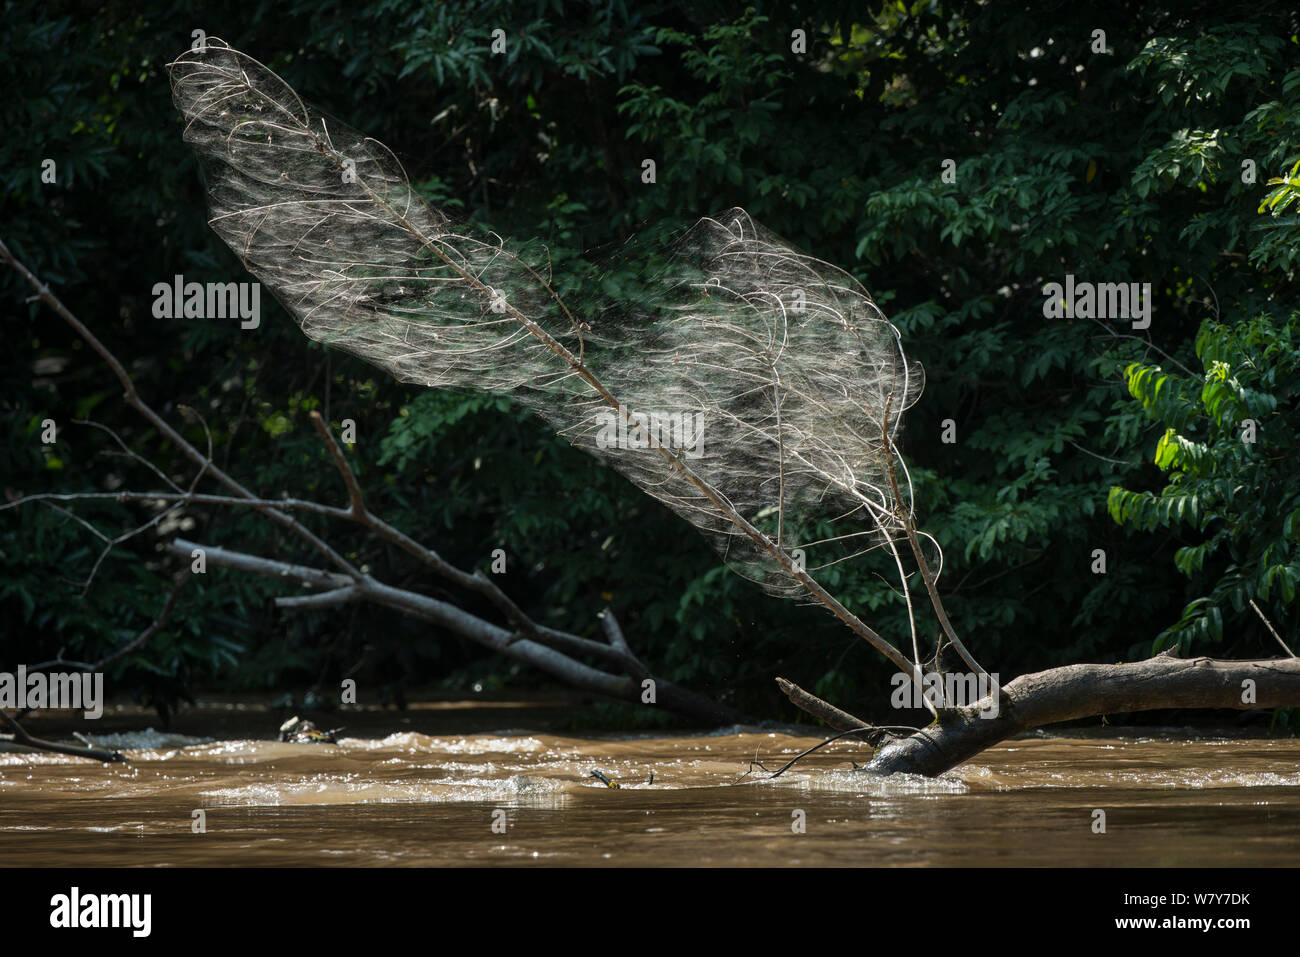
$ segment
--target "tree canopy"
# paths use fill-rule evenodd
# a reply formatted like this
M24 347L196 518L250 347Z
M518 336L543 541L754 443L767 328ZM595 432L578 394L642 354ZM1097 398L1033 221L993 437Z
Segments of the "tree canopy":
M377 512L464 567L488 568L494 548L511 556L504 588L539 621L583 633L607 603L666 676L757 713L784 714L770 677L792 663L820 696L873 701L885 666L830 616L766 595L726 570L687 525L498 396L409 386L306 340L270 302L262 326L152 318L151 288L178 273L195 282L244 280L242 265L207 226L202 184L170 100L166 66L201 29L257 56L319 107L390 145L425 198L501 235L547 242L558 287L599 281L612 299L635 289L632 273L596 273L590 264L646 225L681 224L736 204L798 247L853 274L883 308L927 378L900 440L914 480L919 523L944 546L941 586L952 619L989 669L1009 674L1077 661L1139 658L1175 640L1185 651L1250 656L1278 650L1252 600L1285 638L1297 634L1300 522L1295 196L1300 137L1300 27L1287 4L1058 5L957 2L699 4L370 0L210 5L202 23L178 3L150 0L80 14L75 4L6 2L0 124L17 134L0 141L1 236L112 348L191 442L206 443L200 413L224 467L268 494L344 495L307 415L357 422L356 468ZM200 685L263 689L339 676L366 649L379 683L406 672L455 687L539 680L392 613L281 615L266 600L291 588L217 571L189 590L165 632L114 665L116 681L161 704ZM11 346L2 362L0 486L9 493L147 485L150 476L104 433L71 420L93 418L179 474L177 455L123 406L111 374L7 272L0 283ZM14 660L95 659L130 640L157 615L171 566L145 538L112 551L81 596L102 544L63 512L23 507L0 520L0 613ZM833 567L823 584L884 635L906 636L906 608L882 558ZM1045 285L1079 282L1150 284L1150 321L1046 314ZM182 520L261 554L287 545L249 515L198 508ZM417 588L423 572L359 532L343 542L351 558ZM111 534L138 524L139 508L108 502L83 515ZM58 444L38 441L45 418L60 424ZM42 182L42 160L55 160L57 181Z

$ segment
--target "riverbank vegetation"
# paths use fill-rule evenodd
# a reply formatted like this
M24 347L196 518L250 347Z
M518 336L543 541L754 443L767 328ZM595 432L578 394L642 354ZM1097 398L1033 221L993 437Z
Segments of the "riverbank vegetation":
M949 616L987 670L1011 676L1079 662L1139 661L1175 646L1181 657L1262 658L1295 646L1300 558L1294 207L1300 62L1292 13L1252 5L1187 5L1174 14L1114 7L1019 11L981 4L718 6L381 3L219 9L205 25L171 3L151 2L77 21L54 4L12 4L3 124L38 134L0 143L6 245L120 357L138 390L189 445L269 498L336 498L350 470L374 513L457 568L490 575L495 549L509 557L499 590L534 625L612 647L600 614L607 605L652 673L751 716L792 717L774 675L887 724L889 666L830 615L770 596L725 570L689 526L499 396L405 385L348 356L309 343L269 296L262 325L153 319L152 288L160 280L243 281L241 262L205 225L203 188L171 105L166 66L200 28L258 56L308 98L394 148L424 198L500 235L546 240L559 287L591 277L584 265L650 223L683 223L734 203L798 247L847 270L872 293L927 376L898 441L913 483L917 523L944 549L940 590ZM542 682L538 671L387 606L285 608L300 588L218 566L189 586L148 641L110 662L110 683L166 710L197 689L334 688L351 675L369 696L398 695L410 673L466 688ZM110 370L7 269L0 284L16 347L5 355L5 495L149 487L150 473L113 436L171 476L187 474L185 451L125 404ZM65 511L20 507L0 521L0 602L12 661L100 661L138 640L169 601L176 564L150 535L127 540L96 566L102 544ZM396 588L437 597L500 625L503 605L484 589L429 580L427 568L365 522L331 534L331 548ZM910 616L886 554L830 567L818 580L876 631L904 644ZM196 503L158 525L164 537L228 542L245 554L299 560L282 525L212 503ZM1046 315L1043 287L1066 280L1151 285L1145 318ZM110 537L140 525L140 504L109 499L77 513ZM346 419L358 427L345 470L318 422L337 432ZM635 276L604 274L611 299ZM59 424L57 443L39 441L45 419ZM490 52L495 28L506 30L507 54ZM43 158L55 159L57 181L41 182Z

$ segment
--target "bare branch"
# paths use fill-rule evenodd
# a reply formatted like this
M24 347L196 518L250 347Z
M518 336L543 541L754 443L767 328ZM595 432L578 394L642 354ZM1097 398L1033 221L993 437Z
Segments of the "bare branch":
M47 304L84 339L112 370L123 386L125 401L139 413L188 458L200 467L201 474L206 472L241 497L252 499L257 497L217 466L182 436L140 397L131 378L115 355L55 296L51 290L22 263L15 258L5 243L0 239L0 257L28 281L37 291L36 297ZM258 509L277 523L302 539L340 568L357 575L357 570L331 547L291 516L275 508L262 506Z
M987 677L987 672L975 660L956 634L951 624L937 588L937 584L919 542L913 517L908 510L900 510L899 519L904 529L937 617L948 639L965 662L976 674ZM891 439L886 434L884 440L889 450L887 457L887 469L889 481L896 501L901 501L893 462L895 453ZM886 404L887 409L892 399L892 393Z
M1141 343L1149 349L1157 352L1168 361L1182 370L1194 379L1204 380L1204 375L1191 370L1157 346L1148 338L1119 333L1100 319L1092 317L1092 321L1106 331L1110 337L1120 339L1133 340Z
M784 678L778 677L776 683L780 689L795 706L821 720L831 727L841 730L869 730L874 726L828 703Z
M235 497L183 491L174 493L116 491L112 492L36 493L0 505L0 511L35 502L75 501L168 502L179 504L204 504L231 507L250 507L263 512L269 507L315 513L333 518L346 519L353 517L348 510L296 498L270 499L251 497ZM92 532L103 540L108 538L91 527ZM78 517L58 509L73 518Z
M620 652L628 660L630 673L642 680L650 677L650 672L634 655L611 608L607 607L598 615L611 646Z
M533 666L576 687L631 702L640 702L640 685L627 676L641 665L630 653L578 636L539 626L536 638L523 638L445 601L383 584L367 574L353 581L338 574L176 539L165 550L187 558L195 548L203 548L209 565L234 569L283 580L296 580L312 586L327 588L336 593L347 591L351 601L369 601L435 624L507 656ZM733 709L720 705L666 680L656 678L657 705L708 723L735 723L744 717ZM593 655L620 667L625 675L616 675L592 667L567 656L561 652Z
M122 455L143 465L156 475L175 492L181 492L180 488L152 462L137 453L128 446L114 430L100 423L89 420L72 419L73 424L88 426L105 432L119 446Z
M313 426L321 437L331 455L347 489L351 505L351 515L358 519L367 513L362 492L355 475L348 463L341 447L317 410L311 410L310 417Z
M120 752L90 747L83 747L61 744L43 739L36 738L27 733L20 723L0 708L0 721L10 728L12 736L8 738L12 743L24 746L34 750L64 754L97 760L107 763L125 762L126 758Z
M351 603L361 597L361 591L354 585L351 585L308 596L284 596L278 597L273 601L277 607L293 610L316 610Z
M1297 657L1285 643L1263 612L1252 598L1248 602L1263 622L1266 627L1275 639L1287 654L1293 658Z
M263 558L232 551L215 546L202 545L185 539L176 538L163 549L188 561L196 550L203 552L205 563L215 567L224 567L285 580L292 580L316 587L339 588L358 583L365 576L353 576L321 570L307 566Z
M331 589L327 594L281 600L286 607L322 607L353 599L374 601L439 624L587 690L635 702L640 700L639 688L627 677L608 674L567 657L555 649L602 658L636 677L649 673L631 651L535 625L495 583L480 573L467 574L367 511L357 482L328 429L322 433L348 488L351 508L342 509L302 500L268 500L257 497L212 462L211 432L196 412L208 438L208 455L203 455L141 399L123 365L0 241L0 256L38 290L34 298L46 302L102 357L123 385L125 400L200 468L188 490L163 493L77 493L32 495L4 505L0 509L35 501L53 502L102 499L171 502L171 506L140 528L109 541L111 546L153 525L183 504L208 504L254 508L311 545L344 573L273 561L213 547L203 548L211 564L281 578L291 577L313 587ZM300 510L359 522L414 556L446 578L484 596L503 612L515 630L507 631L475 617L450 604L383 585L362 572L284 510ZM739 721L743 715L664 680L657 680L659 706L714 724ZM174 591L157 622L119 653L130 653L150 638L168 617L176 599ZM203 475L211 475L238 497L216 496L194 491ZM198 544L177 538L165 550L188 559ZM76 516L71 516L91 529L102 541L108 538ZM161 476L173 490L178 486Z

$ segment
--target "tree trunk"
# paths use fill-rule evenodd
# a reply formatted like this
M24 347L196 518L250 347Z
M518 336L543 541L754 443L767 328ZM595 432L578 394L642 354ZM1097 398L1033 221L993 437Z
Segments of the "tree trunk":
M981 717L980 704L942 711L934 723L910 736L888 740L878 750L866 769L883 774L906 773L935 776L958 765L1010 736L1049 724L1098 715L1172 708L1211 708L1238 709L1300 706L1300 657L1231 662L1203 657L1183 660L1163 655L1141 662L1112 665L1078 664L1022 676L1001 689L997 716Z

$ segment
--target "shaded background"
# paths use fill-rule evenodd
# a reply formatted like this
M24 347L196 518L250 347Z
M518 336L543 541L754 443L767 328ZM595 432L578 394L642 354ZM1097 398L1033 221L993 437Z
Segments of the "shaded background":
M359 476L375 511L460 566L488 569L495 547L511 556L504 587L536 620L594 637L599 609L611 603L638 653L656 672L763 717L794 716L771 682L779 673L863 715L887 713L888 665L823 611L770 598L726 570L687 525L499 399L411 388L307 340L268 295L256 332L232 322L152 319L152 285L162 280L245 281L239 261L209 229L196 160L183 142L165 71L199 28L268 63L307 100L391 146L424 197L505 236L548 240L558 265L625 239L645 223L681 222L737 204L798 247L855 273L890 316L929 380L904 432L921 523L946 549L942 587L954 625L984 665L1004 678L1057 664L1145 657L1158 639L1224 657L1263 657L1279 650L1240 595L1253 596L1286 635L1295 633L1300 522L1281 527L1300 490L1289 432L1269 490L1252 503L1282 583L1271 590L1241 572L1261 547L1240 515L1245 540L1184 575L1173 558L1207 531L1175 520L1121 528L1106 512L1109 488L1159 489L1165 480L1151 458L1163 428L1129 395L1122 370L1133 360L1200 367L1192 343L1207 318L1231 324L1295 309L1295 235L1260 229L1266 179L1289 169L1300 141L1300 19L1288 3L1182 4L1172 13L1125 3L870 3L360 2L186 4L149 1L97 4L4 2L0 63L0 236L126 362L142 393L196 444L206 439L176 408L197 407L212 428L219 465L269 498L285 493L341 503L344 492L306 414L357 421ZM144 648L114 665L108 683L164 710L196 690L279 692L330 687L358 664L362 701L395 699L417 687L489 690L543 686L544 679L427 626L369 606L291 616L272 608L276 583L216 569L187 588L171 623ZM8 269L0 273L0 308L7 346L0 361L0 489L16 493L156 487L148 472L115 456L104 434L68 422L85 416L106 424L172 474L192 473L122 401L113 375ZM93 661L133 638L157 616L174 570L148 534L115 549L81 596L100 546L81 526L50 508L0 512L0 667L55 657ZM1094 281L1151 282L1155 312L1149 333L1042 317L1042 285L1070 274ZM825 574L827 588L885 635L906 636L906 617L887 568L866 560ZM187 509L185 536L282 559L305 558L252 512ZM412 562L343 526L327 536L388 583L438 595L490 616L472 596L450 593ZM76 511L110 535L140 524L148 510L100 504ZM649 721L644 712L609 703L600 716L613 725ZM41 419L61 424L56 447L39 443ZM493 29L507 31L507 55L488 53ZM39 181L44 158L57 161L57 184ZM640 182L644 158L657 161L657 184ZM807 31L807 53L791 53L793 29ZM1242 183L1242 160L1258 164L1257 182ZM1092 573L1094 549L1106 550L1106 574ZM1293 378L1272 383L1294 407ZM940 441L945 419L956 423L956 443ZM945 159L955 160L956 183L941 178ZM1109 53L1090 50L1099 29Z

